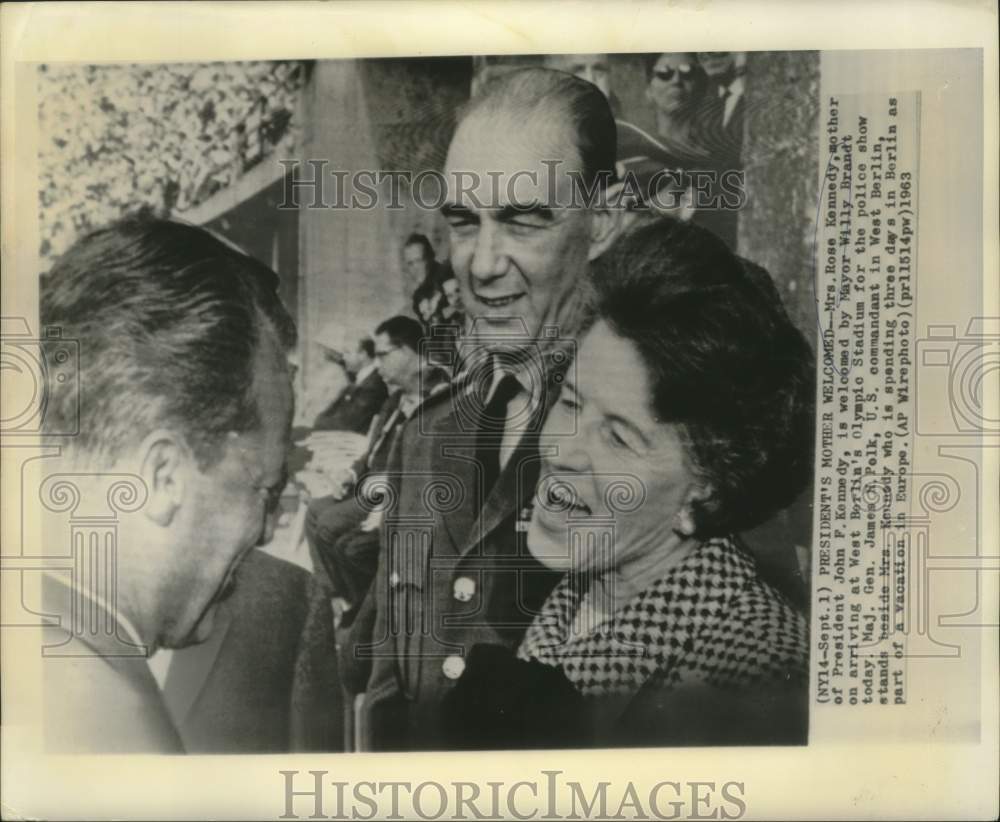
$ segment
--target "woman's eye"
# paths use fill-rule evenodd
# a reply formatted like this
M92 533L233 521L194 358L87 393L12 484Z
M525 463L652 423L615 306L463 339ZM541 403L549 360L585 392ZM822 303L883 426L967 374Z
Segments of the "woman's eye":
M579 402L572 396L562 395L559 400L560 405L567 410L578 410L580 406Z
M629 442L613 427L608 428L608 437L612 445L616 448L631 449Z

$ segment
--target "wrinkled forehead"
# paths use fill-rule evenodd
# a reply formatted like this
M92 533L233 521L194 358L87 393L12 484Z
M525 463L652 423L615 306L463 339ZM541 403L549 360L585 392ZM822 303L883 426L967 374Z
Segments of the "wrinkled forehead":
M473 113L460 124L450 145L445 166L445 182L449 202L471 208L499 208L520 203L548 202L554 193L564 194L583 170L571 125L554 111L548 117L542 106L528 111L486 111Z

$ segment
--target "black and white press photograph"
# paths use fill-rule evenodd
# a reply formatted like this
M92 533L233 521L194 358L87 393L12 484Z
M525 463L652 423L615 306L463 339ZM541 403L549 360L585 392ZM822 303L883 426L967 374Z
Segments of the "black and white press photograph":
M170 773L221 767L270 762L271 818L362 818L388 806L384 768L400 754L461 754L428 772L407 806L423 818L500 818L547 802L551 819L607 818L737 817L775 812L732 767L677 777L685 757L819 757L828 739L850 747L864 728L918 728L895 720L941 681L939 657L960 660L963 684L934 691L977 706L988 605L994 559L978 543L946 542L978 508L989 473L933 437L962 401L978 443L991 435L984 384L1000 323L980 313L944 315L936 288L973 307L983 224L961 217L930 177L939 134L982 114L983 50L832 53L810 46L724 50L674 36L600 51L490 47L470 36L464 51L421 45L333 56L313 45L255 59L31 59L17 63L16 87L32 140L16 144L19 219L17 280L37 296L37 313L3 310L5 528L4 637L33 638L38 721L22 725L38 755L101 770L162 760ZM658 785L604 782L587 802L576 770L542 770L483 794L461 763L565 762L589 750L597 761L659 769ZM982 185L984 137L976 130L946 190ZM927 239L949 207L955 219L950 257ZM956 89L933 98L931 65L955 69ZM981 740L979 714L941 740ZM952 369L946 392L928 388L929 365ZM920 279L916 272L950 263L953 284ZM968 351L986 352L970 376L954 374ZM197 814L192 794L174 811Z
M42 65L38 66L42 325L75 352L41 420L69 467L43 488L48 536L63 532L71 569L47 572L42 591L64 631L81 605L84 623L44 659L46 744L82 752L247 753L806 743L815 323L809 323L806 213L789 208L788 192L809 187L789 172L816 164L816 53L659 53L145 65ZM85 535L76 520L94 496L120 514L113 535ZM771 118L795 108L799 139L778 145ZM773 248L770 206L804 230Z

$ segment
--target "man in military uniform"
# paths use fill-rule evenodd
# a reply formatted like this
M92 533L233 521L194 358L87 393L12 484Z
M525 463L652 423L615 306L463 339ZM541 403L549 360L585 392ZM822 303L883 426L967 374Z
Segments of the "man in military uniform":
M572 357L574 340L584 320L581 280L589 265L614 241L620 220L618 212L593 198L587 207L575 206L574 184L607 185L615 170L615 122L606 99L595 86L565 73L535 68L504 74L468 104L452 141L444 172L450 190L442 211L450 226L451 262L460 285L470 327L457 353L456 376L451 387L419 408L388 463L395 491L385 509L378 572L342 658L347 689L362 693L354 744L362 750L442 749L441 700L461 674L472 646L480 642L514 649L555 580L526 552L522 532L539 472L538 431Z

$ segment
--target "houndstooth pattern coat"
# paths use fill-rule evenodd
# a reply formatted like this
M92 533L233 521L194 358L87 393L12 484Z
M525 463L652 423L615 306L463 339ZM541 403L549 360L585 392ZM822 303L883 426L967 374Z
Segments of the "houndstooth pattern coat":
M804 743L807 708L805 698L808 675L808 632L805 618L777 591L759 577L754 560L735 539L725 538L707 541L671 571L615 611L611 619L580 635L573 635L573 619L584 593L577 578L568 574L551 593L520 645L518 656L558 667L593 707L597 742L613 742L618 734L638 744Z

